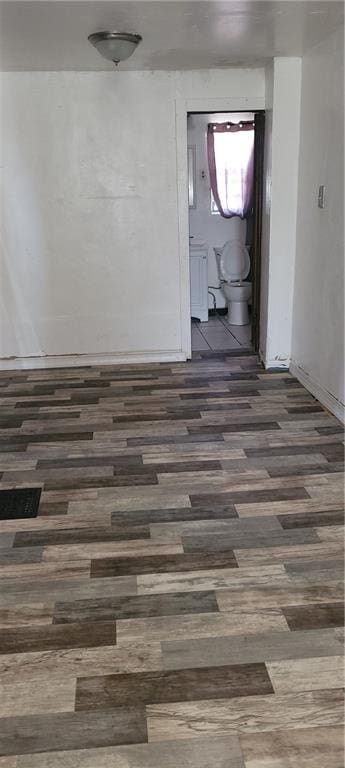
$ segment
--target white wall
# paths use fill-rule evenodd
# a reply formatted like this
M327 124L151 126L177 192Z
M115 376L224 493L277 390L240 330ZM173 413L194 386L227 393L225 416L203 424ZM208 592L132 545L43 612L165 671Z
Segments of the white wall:
M0 333L0 358L85 354L131 355L147 353L148 357L165 354L171 359L181 351L180 277L175 105L181 99L194 99L255 98L264 96L264 71L234 69L194 72L2 73L2 189Z
M291 351L294 271L296 237L297 201L301 77L301 58L274 58L273 67L266 70L266 93L267 121L265 170L266 170L264 205L263 238L262 305L267 308L267 315L263 316L261 340L261 354L266 367L289 367Z
M344 157L343 150L344 126L343 29L340 29L329 38L309 51L303 59L302 74L302 99L296 257L292 343L292 369L319 398L340 417L344 418L344 372L343 363L344 341ZM322 184L326 187L325 208L321 210L317 207L318 187Z
M211 214L211 190L208 166L207 149L207 127L209 122L224 122L229 119L233 122L239 122L243 120L251 120L255 117L253 113L225 113L193 114L188 117L188 144L194 146L196 150L196 207L189 209L189 218L190 234L197 240L202 240L206 242L208 247L208 286L219 286L220 282L216 260L214 253L214 247L221 247L229 238L229 220L218 214ZM217 307L226 307L226 300L222 291L216 289L215 294ZM209 307L213 309L213 300L209 294Z
M269 278L270 252L270 231L272 168L272 134L273 110L274 61L272 61L267 66L265 72L265 126L264 149L264 165L263 174L264 178L263 191L262 229L261 248L261 288L260 311L260 357L265 362L267 355L268 306Z

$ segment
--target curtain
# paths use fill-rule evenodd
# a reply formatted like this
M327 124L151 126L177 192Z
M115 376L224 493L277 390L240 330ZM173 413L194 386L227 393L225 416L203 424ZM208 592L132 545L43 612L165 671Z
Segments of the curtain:
M254 168L254 122L228 123L212 123L208 125L207 136L207 145L209 172L212 192L216 207L221 215L226 218L237 216L245 218L252 205Z

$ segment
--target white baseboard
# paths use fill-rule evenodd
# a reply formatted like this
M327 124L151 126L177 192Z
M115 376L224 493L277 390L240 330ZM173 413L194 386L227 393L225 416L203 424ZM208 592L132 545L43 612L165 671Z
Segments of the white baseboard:
M309 391L335 416L343 423L345 423L345 405L323 387L320 383L315 380L301 367L295 362L291 361L290 366L290 373L300 381L305 387Z
M186 354L182 352L168 351L162 352L141 352L130 353L59 355L48 356L0 358L0 370L48 369L47 368L83 367L93 365L123 365L174 362L182 362L186 361Z

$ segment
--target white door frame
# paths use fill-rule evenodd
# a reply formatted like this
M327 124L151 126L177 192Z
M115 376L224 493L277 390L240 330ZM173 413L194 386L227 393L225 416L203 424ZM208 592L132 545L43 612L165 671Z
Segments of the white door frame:
M179 242L180 300L181 349L186 358L191 358L191 331L190 308L189 240L188 176L187 155L187 113L192 112L207 112L211 113L232 111L236 112L245 111L251 112L265 109L265 98L257 97L232 97L185 99L180 98L175 100L176 142L177 194Z

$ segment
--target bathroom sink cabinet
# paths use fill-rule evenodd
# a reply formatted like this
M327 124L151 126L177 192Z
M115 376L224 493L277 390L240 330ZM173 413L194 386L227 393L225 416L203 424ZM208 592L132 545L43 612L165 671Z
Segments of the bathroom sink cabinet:
M198 318L203 322L208 321L208 250L206 245L202 245L192 244L189 251L190 255L190 276L191 298L191 316Z

